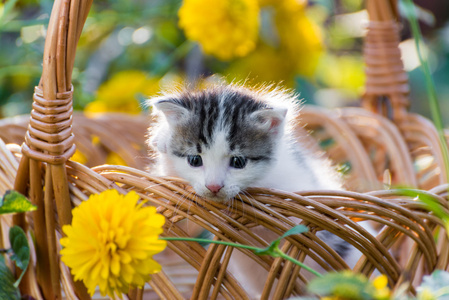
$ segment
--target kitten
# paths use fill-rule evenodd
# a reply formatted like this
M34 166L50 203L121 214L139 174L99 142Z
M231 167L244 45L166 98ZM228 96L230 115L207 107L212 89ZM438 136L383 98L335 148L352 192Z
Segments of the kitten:
M218 85L204 90L188 90L155 98L150 101L158 118L156 125L151 131L150 143L158 152L157 164L159 175L174 176L186 179L198 194L213 201L227 201L250 186L273 188L291 192L303 190L338 189L342 188L338 177L325 161L308 152L293 136L293 124L298 114L298 102L294 95L278 90L263 89L255 90L236 85ZM359 252L345 241L323 230L319 235L325 241L353 266L360 256ZM246 257L236 250L230 265L231 272L239 279L246 278L245 270L254 270L252 262L243 263ZM263 287L263 280L252 277L252 282L245 281L245 288L257 298ZM256 272L266 276L266 272ZM241 261L237 265L233 260Z
M151 101L160 118L149 142L159 151L158 166L160 174L182 177L188 181L199 195L217 201L227 201L249 186L258 186L279 189L292 192L310 189L340 189L341 185L328 166L295 143L291 133L292 120L296 117L298 104L293 96L279 90L252 90L234 85L223 85L200 91L186 91L156 98Z

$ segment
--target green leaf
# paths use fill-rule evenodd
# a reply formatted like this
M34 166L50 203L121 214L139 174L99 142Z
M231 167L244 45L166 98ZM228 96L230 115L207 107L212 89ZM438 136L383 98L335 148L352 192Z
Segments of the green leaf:
M276 253L275 249L277 249L279 245L281 240L289 236L304 233L308 231L307 227L303 225L296 225L284 233L282 236L275 240L266 248L254 251L256 255L269 255L275 257L280 256Z
M0 16L0 27L7 21L5 21L7 16L10 14L15 5L18 0L8 0L4 3L3 12Z
M18 288L14 286L14 277L12 273L8 267L6 265L3 255L0 255L0 299L9 300L17 300L21 299L20 294Z
M0 201L0 214L17 213L32 211L38 208L30 202L26 197L14 190L8 190Z
M12 260L16 262L16 264L22 271L21 275L18 279L14 284L15 287L19 287L18 286L28 266L30 259L30 250L26 235L24 231L19 226L15 226L10 229L9 234L9 238L12 249L14 254L11 257Z
M308 229L306 226L302 225L297 225L295 226L283 234L279 239L280 240L289 236L293 235L300 234L304 233L308 231Z
M445 212L444 211L443 206L430 194L428 194L418 190L408 189L401 189L399 190L403 195L411 197L418 197L419 200L425 205L428 210L432 212L439 218L446 223L448 223L449 221L449 215Z

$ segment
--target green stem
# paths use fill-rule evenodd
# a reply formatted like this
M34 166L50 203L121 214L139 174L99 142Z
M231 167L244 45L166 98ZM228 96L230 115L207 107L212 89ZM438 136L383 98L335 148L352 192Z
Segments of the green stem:
M195 238L168 237L167 237L160 237L159 240L174 241L185 241L203 243L209 243L225 245L234 247L239 248L248 249L254 251L254 252L258 251L267 250L260 248L256 247L247 245L239 244L231 242L211 240L207 239ZM292 262L297 265L313 274L318 277L322 277L322 275L316 271L311 268L307 266L303 263L283 253L280 249L276 247L273 251L268 251L268 254L274 257L281 257Z
M189 241L201 243L211 243L225 245L239 248L248 249L254 251L262 250L260 248L252 246L234 243L231 242L221 241L212 240L199 238L191 238L171 237L161 237L158 239L162 240L171 241Z
M278 248L275 248L274 251L277 255L293 263L310 272L316 276L319 277L323 277L323 275L301 262L289 256L283 252Z
M433 80L427 60L423 58L420 46L420 41L422 40L422 36L416 16L415 8L412 0L404 0L404 7L406 11L406 16L410 24L418 56L425 79L426 87L428 95L432 118L436 127L440 141L443 158L446 171L446 178L449 179L449 152L447 143L444 132L444 125L442 120L441 111L438 100L434 81Z

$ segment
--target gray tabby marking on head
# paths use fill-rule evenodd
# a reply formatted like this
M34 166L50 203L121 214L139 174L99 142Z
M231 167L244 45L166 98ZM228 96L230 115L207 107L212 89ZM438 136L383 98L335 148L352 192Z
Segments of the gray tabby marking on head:
M245 148L254 143L259 143L262 147L261 141L268 141L267 133L262 130L258 130L250 116L254 111L265 109L272 109L268 105L259 101L251 96L227 89L222 88L220 89L206 90L194 92L186 92L179 98L175 98L159 101L158 104L169 103L179 106L186 109L186 118L182 122L178 122L172 129L176 129L177 136L172 140L208 147L213 143L213 134L219 131L226 131L229 144L231 150L238 148Z
M217 86L206 90L186 91L176 94L162 96L150 101L159 113L159 124L152 134L151 142L158 150L162 161L163 175L171 175L183 177L189 181L198 194L217 200L226 200L233 197L248 186L257 182L276 159L279 141L283 135L287 110L295 100L292 96L284 92L252 90L238 86ZM295 109L290 109L290 113L294 113Z

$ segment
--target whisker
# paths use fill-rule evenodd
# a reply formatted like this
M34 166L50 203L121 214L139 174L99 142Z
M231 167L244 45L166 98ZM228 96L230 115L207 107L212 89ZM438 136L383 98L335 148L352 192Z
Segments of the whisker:
M245 217L244 201L243 200L240 193L238 194L237 195L238 199L241 201L242 205L242 216Z
M189 192L188 194L185 198L187 199L187 196L192 197L191 198L191 199L193 203L193 205L198 205L198 201L197 200L199 196L194 192ZM189 205L186 212L189 216L190 213L190 209L191 205Z
M233 204L234 198L230 198L227 202L227 206L225 211L229 213L231 213L233 206Z
M188 197L189 196L194 193L190 192L187 192L189 193L187 195L181 194L181 199L179 199L176 203L173 211L173 215L172 217L176 216L178 213L179 209L183 203L187 201ZM190 205L189 205L187 209L187 214L189 213ZM172 224L168 230L169 231L171 230L171 226L173 226L174 223L172 223Z
M247 195L247 198L254 211L253 210L254 215L254 219L257 223L257 219L255 211L257 208L254 206L253 201L253 200L256 201L251 194L244 190L242 190L241 193L245 195L246 197ZM242 199L242 203L244 202ZM244 213L244 208L243 211Z

